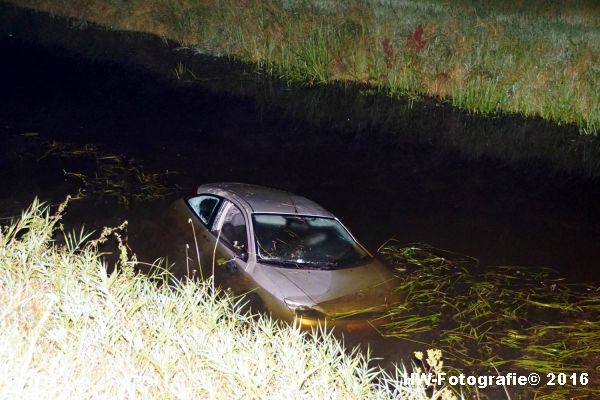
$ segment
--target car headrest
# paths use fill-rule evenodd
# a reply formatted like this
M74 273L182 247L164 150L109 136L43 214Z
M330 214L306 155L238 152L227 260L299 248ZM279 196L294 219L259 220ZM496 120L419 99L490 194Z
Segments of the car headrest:
M231 224L234 226L238 226L245 225L245 222L243 217L241 213L237 213L232 217Z

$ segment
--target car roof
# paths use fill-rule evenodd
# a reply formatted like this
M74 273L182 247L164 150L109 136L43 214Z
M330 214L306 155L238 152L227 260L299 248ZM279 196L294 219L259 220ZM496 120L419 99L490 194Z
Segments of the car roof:
M208 193L227 198L236 200L244 206L249 213L272 213L287 214L306 215L326 217L334 217L334 215L316 203L303 197L284 191L251 184L222 182L200 185L197 190L197 194Z

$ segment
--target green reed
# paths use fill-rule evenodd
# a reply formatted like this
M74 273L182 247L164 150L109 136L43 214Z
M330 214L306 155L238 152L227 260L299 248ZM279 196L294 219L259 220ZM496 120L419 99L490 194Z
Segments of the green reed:
M384 317L386 322L378 328L382 335L402 340L411 339L417 333L420 340L443 350L447 362L459 369L470 368L477 371L486 370L493 366L510 370L515 368L541 374L564 372L586 372L590 374L590 386L579 390L589 396L599 392L597 380L600 376L600 369L596 360L600 357L600 289L594 286L568 283L550 268L529 268L509 266L480 267L476 259L457 255L422 244L403 245L391 239L379 249L380 254L396 267L400 282L397 289L403 299L392 306ZM565 395L573 386L554 387L556 396ZM537 395L548 395L549 388L536 389Z
M600 51L600 16L595 0L580 0L572 2L516 1L499 2L468 0L446 2L438 0L416 1L397 1L353 0L342 2L315 0L292 2L285 0L249 1L227 0L216 2L183 0L175 3L166 0L126 1L98 0L73 4L62 0L49 0L41 3L31 0L11 0L16 3L89 20L116 27L149 31L174 40L204 53L229 56L256 65L259 71L291 81L318 84L332 82L356 82L368 85L390 95L430 96L471 112L484 114L515 113L528 116L539 116L558 123L576 124L582 133L596 134L600 125L599 59Z

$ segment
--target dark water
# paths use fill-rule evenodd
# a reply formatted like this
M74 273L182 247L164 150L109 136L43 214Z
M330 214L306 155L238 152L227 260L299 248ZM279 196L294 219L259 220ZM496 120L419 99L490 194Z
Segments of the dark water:
M52 141L99 144L107 152L138 158L147 172L178 171L168 181L188 194L199 183L214 181L241 181L286 189L312 198L337 214L371 250L393 235L402 242L422 242L479 258L481 263L555 267L573 279L591 281L600 278L600 230L599 185L581 178L545 174L544 170L523 170L485 159L470 161L449 150L421 143L392 143L373 136L356 137L343 131L308 124L276 109L259 108L253 100L216 94L200 87L178 86L138 70L127 70L116 65L88 62L64 51L25 44L10 36L0 40L3 61L0 66L2 158L2 218L18 212L36 195L57 200L80 185L79 180L63 178L64 163L52 156L36 161L44 153L43 142ZM93 227L128 217L134 229L137 213L145 226L149 226L162 204L139 203L116 209L109 200L95 199L92 207L73 205L80 222ZM151 249L153 240L165 241L160 232L145 232L145 241ZM136 252L143 256L146 249L137 247ZM39 136L22 136L33 131ZM166 240L177 242L176 236Z
M481 265L519 265L525 268L554 267L572 281L600 282L600 184L582 177L551 173L545 167L511 165L484 157L472 161L454 149L417 139L391 140L386 130L361 135L325 124L310 124L303 118L284 112L284 107L197 86L175 83L140 70L103 62L91 62L59 48L49 48L22 42L18 37L5 35L0 40L1 61L0 66L0 180L0 222L19 213L36 196L52 203L60 202L67 194L75 194L82 185L78 179L66 177L62 170L94 172L95 161L89 155L77 158L61 156L59 152L43 157L52 141L73 143L75 147L93 143L107 153L137 159L147 173L178 172L164 181L176 193L154 202L133 201L126 207L109 196L94 195L72 203L67 211L67 227L86 225L89 229L115 225L128 218L130 247L142 260L151 261L158 256L169 256L176 263L179 252L168 252L185 247L185 235L168 223L169 204L201 183L215 181L239 181L286 189L315 200L339 216L371 251L393 235L401 242L421 242L480 259ZM350 344L369 343L376 354L392 361L407 353L403 345L361 333L346 337Z

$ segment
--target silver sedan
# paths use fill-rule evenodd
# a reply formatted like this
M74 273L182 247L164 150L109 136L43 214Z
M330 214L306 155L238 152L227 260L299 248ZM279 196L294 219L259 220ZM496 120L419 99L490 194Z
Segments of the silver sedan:
M213 183L199 186L194 194L174 204L180 220L192 225L196 243L190 245L191 253L196 256L204 271L217 269L217 274L241 275L243 280L251 284L271 313L277 318L300 321L301 325L313 325L324 319L343 324L358 324L370 316L380 314L392 300L394 281L393 273L366 250L334 215L312 201L287 192L258 186L238 183Z

